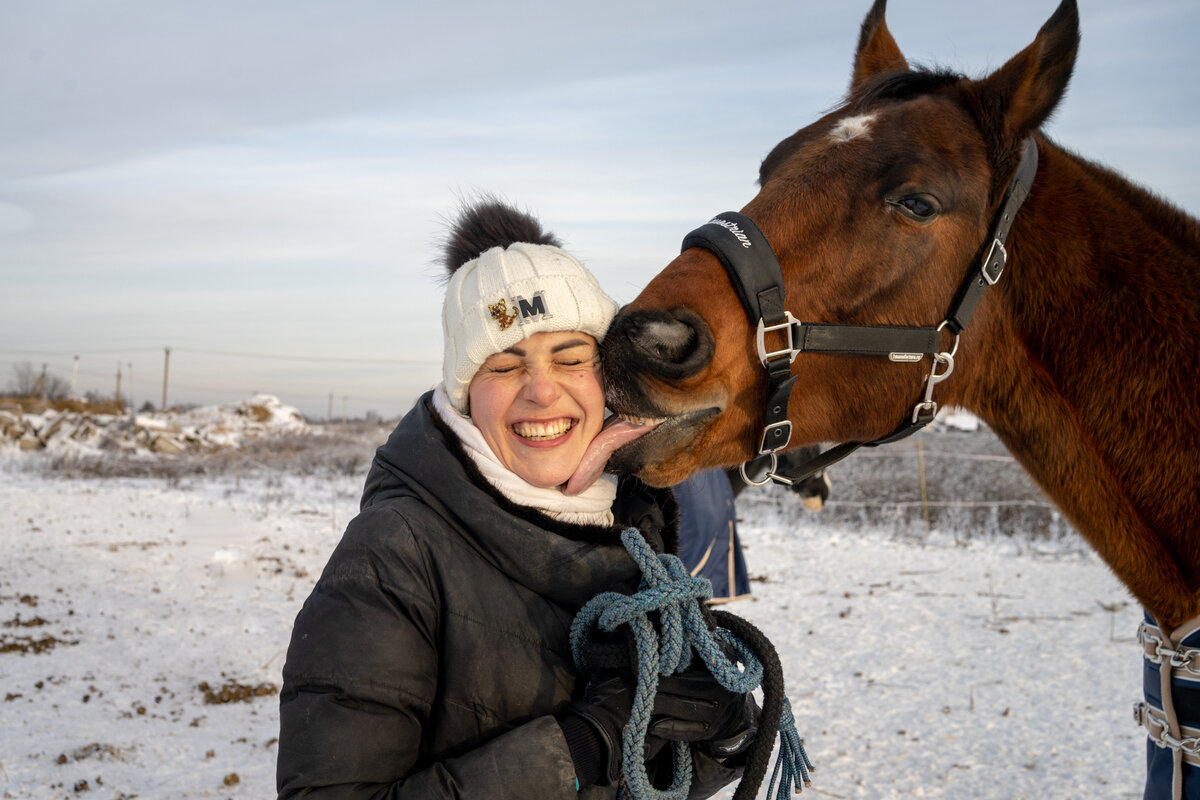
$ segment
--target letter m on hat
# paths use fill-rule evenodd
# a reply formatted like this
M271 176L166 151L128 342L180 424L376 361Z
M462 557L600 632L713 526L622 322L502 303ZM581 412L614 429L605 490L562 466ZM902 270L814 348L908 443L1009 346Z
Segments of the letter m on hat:
M527 300L520 296L515 296L514 299L518 307L522 320L549 318L553 316L547 309L544 295L544 291L538 291L533 295L532 300Z

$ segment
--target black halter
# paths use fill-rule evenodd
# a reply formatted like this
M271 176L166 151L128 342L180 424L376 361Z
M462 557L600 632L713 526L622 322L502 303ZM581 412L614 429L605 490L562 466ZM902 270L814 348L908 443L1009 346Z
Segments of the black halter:
M761 481L751 481L743 464L740 471L745 482L760 485L772 480L789 485L824 469L862 446L875 446L905 438L931 423L939 407L932 398L935 386L951 374L959 339L984 291L999 280L1007 262L1006 241L1016 214L1028 194L1037 170L1038 150L1032 137L1025 142L1022 158L985 243L987 250L978 268L971 269L958 290L946 318L936 327L903 327L807 323L799 321L786 308L782 269L766 237L750 218L737 212L724 212L684 237L682 251L697 246L713 252L723 264L751 321L757 321L756 346L767 375L765 419L757 455L770 457L769 469ZM915 405L911 418L901 423L892 433L869 442L850 442L837 445L796 469L789 477L776 473L779 452L790 443L792 425L788 418L788 400L796 379L789 367L800 352L886 356L894 362L915 362L932 355L933 363L925 381L924 397ZM767 350L766 336L782 332L787 345L776 350ZM948 329L955 339L949 352L940 351L941 330Z

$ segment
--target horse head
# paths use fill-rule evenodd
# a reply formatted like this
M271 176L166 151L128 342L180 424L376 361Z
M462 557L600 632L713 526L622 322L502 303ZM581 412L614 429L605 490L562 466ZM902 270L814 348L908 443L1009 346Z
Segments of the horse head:
M1049 116L1064 93L1074 65L1079 39L1075 0L1065 0L1024 50L990 75L976 81L950 72L911 68L885 25L885 0L877 0L862 25L848 94L836 109L777 144L761 163L758 194L741 210L764 234L782 269L787 310L801 322L877 326L940 326L965 278L987 255L987 234L1021 160L1026 141ZM658 427L615 452L608 466L668 486L701 468L743 462L757 453L763 428L766 391L763 368L755 344L756 322L747 317L724 266L710 250L691 246L674 259L615 320L605 340L603 364L610 407L622 417L656 421ZM790 447L826 442L863 442L886 436L911 415L922 394L930 363L898 363L885 358L826 353L801 353L790 366L796 379L787 411L791 424ZM965 372L991 321L984 303L970 329L961 332L960 372ZM969 380L949 381L941 402L958 402ZM955 332L942 330L947 350Z

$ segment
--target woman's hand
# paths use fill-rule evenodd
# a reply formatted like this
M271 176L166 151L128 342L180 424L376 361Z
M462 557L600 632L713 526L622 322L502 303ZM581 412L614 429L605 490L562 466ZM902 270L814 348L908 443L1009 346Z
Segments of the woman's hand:
M666 740L696 742L729 742L735 739L744 739L747 743L750 737L741 736L748 731L756 730L759 709L752 694L731 692L720 684L703 666L690 668L680 674L660 677L649 733Z
M756 734L759 710L752 694L729 692L702 665L676 675L661 676L645 743L644 760L650 761L668 741L698 742L705 753L717 758L728 758L745 750ZM592 783L607 785L617 780L621 771L623 731L630 717L637 682L632 676L613 670L605 670L596 674L587 686L582 700L572 704L560 722L567 740L581 785Z

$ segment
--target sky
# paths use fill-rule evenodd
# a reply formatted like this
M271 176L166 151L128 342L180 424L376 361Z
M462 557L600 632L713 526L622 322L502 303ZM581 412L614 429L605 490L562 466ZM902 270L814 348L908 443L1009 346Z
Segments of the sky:
M676 254L682 236L716 212L740 208L754 196L758 164L774 144L837 105L848 85L853 48L869 2L532 2L176 2L0 2L0 390L8 387L17 365L28 363L69 381L78 355L77 392L114 393L118 370L136 405L162 403L165 348L170 348L167 403L230 403L267 391L313 418L400 414L440 378L442 274L438 246L460 202L490 192L536 214L623 304ZM1068 148L1116 169L1195 215L1200 214L1200 130L1200 5L1193 0L1081 0L1082 47L1068 94L1045 131ZM1006 3L891 0L887 22L908 60L983 76L1028 44L1056 6L1053 0L1016 0Z

